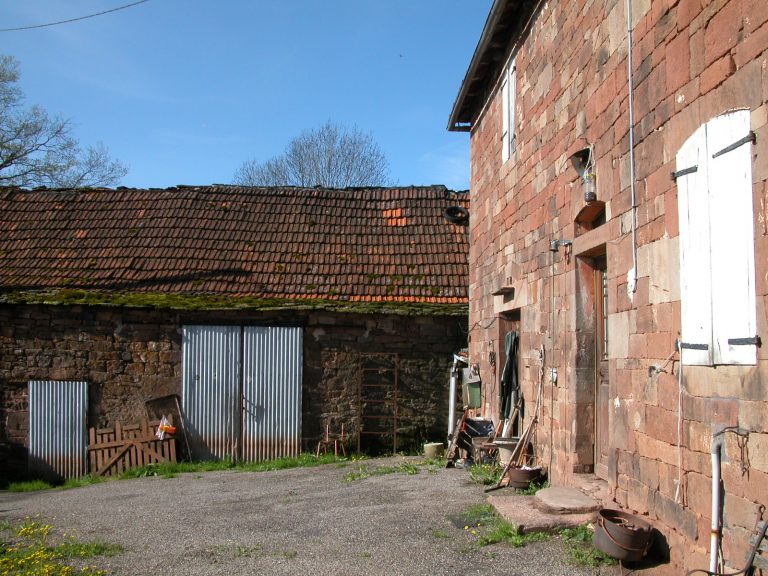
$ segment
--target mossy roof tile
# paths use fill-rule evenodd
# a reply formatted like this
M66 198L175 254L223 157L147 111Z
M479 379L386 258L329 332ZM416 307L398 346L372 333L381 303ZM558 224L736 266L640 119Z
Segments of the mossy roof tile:
M442 214L451 205L469 209L468 195L449 191L442 186L356 189L247 188L230 186L210 186L144 190L124 189L29 190L0 188L0 283L0 294L51 290L62 287L96 292L191 294L289 300L314 299L367 302L466 304L468 280L468 229L449 222Z

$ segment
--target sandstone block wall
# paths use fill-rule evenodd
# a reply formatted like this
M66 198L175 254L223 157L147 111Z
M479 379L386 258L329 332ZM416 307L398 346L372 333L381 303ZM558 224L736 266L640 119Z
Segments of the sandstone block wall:
M543 4L517 54L517 153L510 162L501 163L501 97L497 89L476 121L471 136L470 361L479 365L486 391L496 390L503 358L503 333L508 329L520 330L520 380L530 408L544 368L544 398L536 452L556 483L567 483L571 474L595 470L595 294L590 271L601 254L608 274L608 466L604 472L617 504L646 516L665 535L673 560L658 572L706 566L709 537L710 451L713 434L729 425L749 431L747 439L727 433L723 471L726 496L724 555L740 568L748 538L766 498L764 452L768 434L768 350L759 347L757 366L684 367L682 410L678 385L679 364L674 345L680 331L680 309L677 187L671 177L678 149L701 124L731 109L749 108L757 143L752 146L758 333L766 340L768 156L768 3L751 0L646 0L633 3L637 257L633 262L630 178L626 4L616 0L577 2L558 0ZM598 199L605 202L604 225L584 226L576 221L584 205L581 186L568 158L573 151L593 145ZM498 400L494 393L486 394L485 415L498 419ZM514 297L492 295L500 285L515 285ZM570 239L573 245L550 252L551 240ZM637 289L630 290L628 273L636 265ZM559 371L556 385L549 378L551 367ZM537 351L545 347L544 367Z
M344 421L350 447L355 448L359 413L358 370L365 357L385 351L398 357L399 450L414 450L424 441L441 441L446 435L449 372L453 353L466 345L466 317L414 317L316 313L182 312L76 306L22 306L0 305L0 456L4 475L17 475L24 472L28 437L27 381L32 380L86 380L89 384L88 426L108 426L116 421L133 422L145 416L145 401L170 394L181 394L182 356L181 327L186 324L275 325L303 326L304 370L302 409L302 448L312 451L329 421L338 426Z

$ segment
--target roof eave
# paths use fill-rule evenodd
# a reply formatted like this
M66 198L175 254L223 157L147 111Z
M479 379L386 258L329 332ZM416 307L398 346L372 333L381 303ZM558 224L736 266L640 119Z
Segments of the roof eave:
M525 0L494 0L481 35L451 111L447 130L452 131L467 132L471 130L482 102L478 103L478 98L483 98L489 83L493 81L495 76L495 66L499 64L500 54L507 54L510 48L525 31L525 26L518 25L541 1ZM504 42L500 43L500 36L504 36ZM507 28L511 31L502 34Z

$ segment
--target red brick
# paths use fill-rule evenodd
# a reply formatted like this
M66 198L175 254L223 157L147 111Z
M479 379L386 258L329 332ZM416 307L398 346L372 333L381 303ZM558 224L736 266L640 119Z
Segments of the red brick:
M758 29L749 34L744 41L739 43L736 48L734 56L735 63L737 68L741 68L749 61L756 58L764 53L768 48L768 21ZM768 1L763 4L768 6Z
M666 46L666 56L667 88L669 92L673 92L690 81L690 69L691 65L690 58L689 39L687 34L679 34L670 41Z
M742 528L752 529L758 516L759 508L759 504L751 500L726 492L725 497L723 522L726 527L738 526Z
M736 68L735 62L730 55L727 55L707 67L700 76L700 90L701 94L706 94L712 89L721 84L731 75L735 72Z
M678 418L676 413L661 407L655 406L646 406L646 415L645 430L648 435L669 445L676 445L678 441L678 433L677 429L678 423Z
M681 0L678 5L676 10L677 20L677 28L681 33L685 34L689 25L701 12L702 8L702 0Z
M699 76L706 66L705 58L704 41L704 30L699 30L692 35L691 35L689 43L689 52L691 57L690 72L692 78Z
M751 32L759 28L766 22L768 22L768 3L763 0L743 0L743 8L745 28L747 32Z
M656 332L648 335L648 355L649 359L655 359L664 360L674 349L674 339L670 333L664 332Z
M707 24L705 34L705 61L708 65L720 58L736 45L739 40L740 31L743 27L741 7L741 0L729 0L721 8Z
M704 476L697 473L689 472L686 476L686 501L688 508L696 511L703 517L709 519L711 515L711 477Z

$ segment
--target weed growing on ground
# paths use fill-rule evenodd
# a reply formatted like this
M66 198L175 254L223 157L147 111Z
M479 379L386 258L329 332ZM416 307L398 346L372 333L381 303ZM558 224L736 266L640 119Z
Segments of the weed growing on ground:
M29 492L45 490L53 488L54 486L42 480L30 480L32 481L17 482L9 484L8 491L20 493L23 492Z
M618 561L594 547L592 542L593 538L593 530L587 525L583 525L575 528L569 528L563 529L560 533L567 547L571 561L576 565L594 567L605 565L616 565Z
M37 518L27 518L17 524L6 522L0 527L3 532L12 534L9 539L0 540L0 574L32 576L105 576L106 572L92 566L74 568L63 561L74 559L80 560L99 556L111 556L123 552L122 546L100 542L79 542L70 536L62 541L59 537L56 544L51 542L53 527Z
M515 489L515 493L521 495L534 495L540 490L549 487L549 482L545 480L540 482L531 482L527 488L523 489Z
M261 544L256 544L251 546L239 545L219 544L207 550L208 555L214 563L218 562L218 558L223 557L250 558L258 559L270 556L281 556L286 559L292 559L298 557L298 551L291 549L281 551L279 550L266 551Z
M181 473L194 473L214 471L260 472L281 470L300 467L305 468L346 461L346 458L339 458L332 454L325 454L318 457L313 454L304 453L296 457L288 457L259 462L247 462L235 463L230 460L214 460L195 462L184 462L153 464L129 470L123 473L119 478L124 479L157 476L167 478L172 478Z
M493 485L498 484L502 470L495 464L473 464L469 470L469 474L470 480L478 484L485 485Z
M412 463L408 462L404 462L394 466L382 466L371 468L364 464L359 464L356 470L348 472L344 477L344 481L348 483L360 480L374 476L379 476L397 473L409 475L415 475L419 473L419 467Z
M488 546L493 544L502 543L515 547L521 547L530 543L547 539L552 536L541 532L522 534L516 527L499 516L492 505L488 504L475 505L460 515L460 519L465 523L463 529L472 536L476 545L480 547Z

